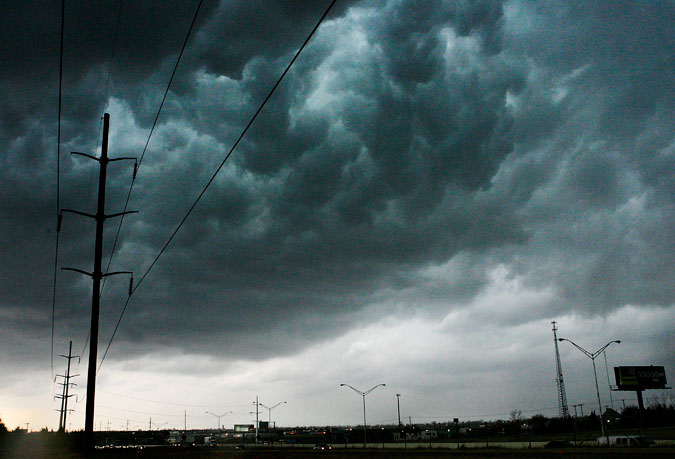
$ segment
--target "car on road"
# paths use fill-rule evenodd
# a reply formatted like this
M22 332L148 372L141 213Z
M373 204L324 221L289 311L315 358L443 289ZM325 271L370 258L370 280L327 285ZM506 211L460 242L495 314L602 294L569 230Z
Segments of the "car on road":
M330 450L332 449L331 445L323 443L318 443L312 448L315 450Z
M630 435L621 435L619 436L610 436L598 437L597 440L598 445L607 445L619 447L655 447L655 442L647 437Z

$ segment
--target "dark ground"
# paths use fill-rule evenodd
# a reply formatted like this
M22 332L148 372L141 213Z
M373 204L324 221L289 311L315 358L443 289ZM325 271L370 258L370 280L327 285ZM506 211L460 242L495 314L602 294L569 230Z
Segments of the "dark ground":
M261 449L236 450L232 448L202 448L156 447L140 449L115 449L97 450L91 454L67 452L62 449L42 448L38 445L15 445L12 451L0 451L0 457L9 459L16 458L61 458L65 459L98 458L227 458L235 459L242 458L280 459L324 457L357 459L374 458L414 459L449 458L457 459L466 458L603 458L646 458L651 459L675 457L675 447L638 448L571 448L563 450L550 450L541 448L523 449L500 448L442 449L432 449L420 448L403 450L397 449L348 450L336 449L329 451L317 451L309 449Z
M471 458L617 458L621 459L626 458L675 458L675 429L669 427L651 429L646 432L648 437L664 440L670 440L669 446L659 446L651 448L609 448L593 446L582 446L563 449L546 449L532 444L533 448L481 447L471 447L446 449L439 444L430 449L427 443L409 443L406 448L369 449L353 448L345 449L343 445L334 445L334 449L327 451L313 450L309 447L295 447L286 446L282 448L265 446L241 445L239 450L233 445L214 447L195 446L191 447L163 446L97 449L90 454L83 454L78 448L84 438L81 432L65 434L50 432L41 432L25 435L5 434L0 436L0 459L22 459L45 458L54 459L115 458L129 459L154 458L168 459L175 458L227 458L236 459L243 458L280 459L324 457L356 459L373 458L413 459L450 458L454 459ZM558 438L535 438L539 445L548 440L556 439L570 440L566 436ZM577 436L577 440L591 440Z

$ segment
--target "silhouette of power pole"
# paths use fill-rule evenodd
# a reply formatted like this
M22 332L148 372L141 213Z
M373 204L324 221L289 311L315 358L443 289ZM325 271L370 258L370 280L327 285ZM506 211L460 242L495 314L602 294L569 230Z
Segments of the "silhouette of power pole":
M55 397L61 399L61 404L59 424L59 431L65 431L66 422L68 409L67 404L68 398L74 396L69 394L69 387L76 384L70 382L70 379L80 375L78 374L74 375L70 375L71 361L74 358L78 358L78 362L80 356L72 356L72 341L69 342L69 350L68 355L59 355L67 359L67 370L65 375L58 375L56 376L64 378L64 382L60 383L63 387L62 395Z
M133 273L129 271L110 272L103 274L101 267L102 263L103 233L104 223L106 219L120 216L131 213L136 213L136 211L128 211L105 215L105 201L107 166L109 162L124 160L136 160L132 157L127 157L112 159L108 159L108 140L110 115L106 112L103 117L103 132L101 152L100 158L79 152L72 152L73 155L83 156L98 162L100 166L97 210L96 214L92 214L63 208L60 212L70 212L96 220L94 265L92 273L72 268L63 268L63 269L77 272L91 277L93 281L91 326L90 333L90 349L88 362L87 385L85 416L85 442L88 449L94 449L94 411L97 362L98 336L101 287L101 279L108 276L119 274L131 274L133 279Z
M559 416L563 418L569 417L568 406L564 384L563 375L559 351L556 330L557 332L556 322L552 321L553 328L556 362L556 370L557 376L556 381L557 385L558 399Z
M256 399L253 403L256 407L255 416L256 414L255 435L255 442L256 446L258 444L259 428L259 412L260 414L259 408L260 404L258 400L258 396L256 394Z

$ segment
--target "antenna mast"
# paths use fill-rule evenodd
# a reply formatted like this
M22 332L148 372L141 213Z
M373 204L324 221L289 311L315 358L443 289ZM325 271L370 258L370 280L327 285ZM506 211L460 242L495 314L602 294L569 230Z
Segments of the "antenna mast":
M559 352L557 336L556 332L558 329L554 320L552 323L553 329L556 360L556 371L557 375L556 379L558 396L558 401L559 415L561 418L565 418L569 417L568 407L563 377L561 362Z

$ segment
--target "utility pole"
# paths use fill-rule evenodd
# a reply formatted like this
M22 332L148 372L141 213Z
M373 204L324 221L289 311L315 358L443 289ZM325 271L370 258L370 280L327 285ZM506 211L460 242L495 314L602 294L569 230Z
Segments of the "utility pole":
M255 442L256 446L258 444L259 426L259 404L258 397L256 394L256 399L254 403L256 407L255 416L256 414L255 431Z
M69 350L68 355L60 355L68 360L66 375L56 375L64 378L64 382L59 384L63 385L63 390L62 395L56 397L61 399L61 406L59 424L59 431L61 432L65 431L66 422L68 409L67 404L68 398L74 396L69 394L69 387L75 383L70 383L70 379L80 375L70 375L71 360L74 358L79 358L79 356L72 356L72 341L69 342Z
M556 322L552 321L553 328L556 362L556 369L557 377L556 379L558 395L558 401L559 415L561 418L565 418L569 417L568 406L564 384L563 375L559 351L556 330L557 332Z
M90 333L90 349L88 363L86 404L85 411L85 442L88 449L94 449L94 415L98 341L100 306L101 278L121 273L134 274L128 271L114 272L103 274L102 269L103 235L104 223L106 219L136 212L130 211L107 215L105 213L106 175L108 163L114 161L136 159L127 157L112 159L108 159L108 142L110 115L106 112L103 117L103 132L101 152L100 158L79 152L73 152L72 154L86 157L99 162L100 166L97 211L95 215L63 208L61 212L70 212L91 218L96 220L94 262L92 273L72 268L64 268L62 269L78 272L91 277L93 281L92 296L92 309Z

